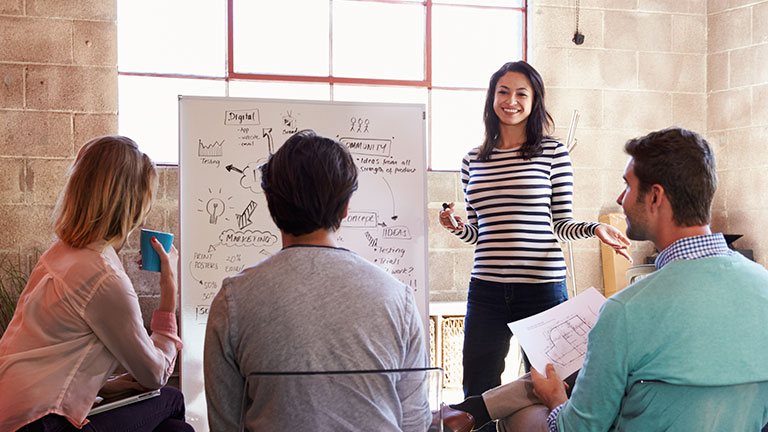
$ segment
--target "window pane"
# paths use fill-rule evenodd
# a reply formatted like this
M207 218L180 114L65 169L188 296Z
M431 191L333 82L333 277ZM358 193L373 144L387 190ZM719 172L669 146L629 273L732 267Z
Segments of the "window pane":
M329 76L329 2L314 0L278 0L269 1L235 0L233 5L234 21L233 27L234 49L234 68L236 72L285 75L306 75Z
M138 72L171 73L223 77L226 69L225 57L226 47L226 1L188 0L165 0L161 1L137 0L119 0L118 5L118 60L119 70L123 72Z
M157 163L178 163L178 95L224 96L224 81L194 79L141 77L120 75L118 79L119 105L119 133L135 140L141 149Z
M523 7L523 0L433 0L433 4L442 4L465 5L487 6L508 7L515 7L519 8Z
M482 119L485 96L485 91L443 90L433 90L431 100L432 104L431 115L432 124L431 131L431 153L430 168L434 170L460 170L461 159L471 149L481 144L484 137L484 128Z
M334 85L333 94L334 101L371 102L400 103L417 103L427 105L428 96L427 89L423 87L401 87L379 86L343 85Z
M511 10L448 6L433 6L433 85L437 86L486 88L490 77L505 62L522 59L522 12Z
M333 76L345 77L418 80L423 80L425 67L424 55L425 47L425 7L420 4L394 4L338 0L333 2Z
M330 84L321 83L286 82L276 81L248 81L232 80L229 85L229 95L233 97L241 97L283 99L318 100L325 101L330 100Z

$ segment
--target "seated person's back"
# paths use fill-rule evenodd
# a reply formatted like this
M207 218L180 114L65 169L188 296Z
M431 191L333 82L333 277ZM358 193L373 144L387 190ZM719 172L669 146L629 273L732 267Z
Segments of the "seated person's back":
M344 147L335 141L304 131L292 136L262 169L262 183L271 213L282 234L283 250L235 276L226 279L211 308L206 338L205 357L205 375L209 420L212 430L233 430L238 427L243 408L246 430L276 429L281 430L425 430L429 417L425 381L413 373L363 373L359 371L422 368L426 366L425 340L412 290L379 268L352 252L336 246L335 233L345 215L351 194L357 188L357 174L351 157ZM358 371L350 374L293 374L297 372L325 372L329 371Z
M768 400L768 382L758 383L752 382L735 385L711 386L678 385L657 381L638 381L631 386L620 417L616 419L615 430L638 431L648 430L650 422L656 430L673 431L758 431L765 423L754 421L764 416L764 404L755 402Z

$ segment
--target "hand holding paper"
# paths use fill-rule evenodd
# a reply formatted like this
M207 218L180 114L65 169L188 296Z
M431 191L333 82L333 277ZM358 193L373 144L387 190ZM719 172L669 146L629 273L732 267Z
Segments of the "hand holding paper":
M540 373L534 368L531 369L531 378L534 388L533 393L545 405L551 410L568 400L566 392L567 388L567 384L560 378L555 370L554 366L551 363L546 366L545 375Z

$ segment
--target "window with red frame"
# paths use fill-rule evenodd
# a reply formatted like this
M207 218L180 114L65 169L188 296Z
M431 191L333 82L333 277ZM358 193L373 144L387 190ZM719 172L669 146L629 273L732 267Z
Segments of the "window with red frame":
M483 139L482 110L489 76L504 62L525 59L527 0L162 0L118 0L119 133L132 137L159 164L176 164L178 159L177 95L220 96L368 102L419 103L427 106L429 166L430 170L458 170L461 157Z

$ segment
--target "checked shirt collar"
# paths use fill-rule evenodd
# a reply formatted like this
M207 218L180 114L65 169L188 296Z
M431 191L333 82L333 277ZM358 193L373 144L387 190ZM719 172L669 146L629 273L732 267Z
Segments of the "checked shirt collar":
M720 256L731 256L734 252L728 246L722 233L714 233L707 235L688 237L676 241L662 251L655 260L655 265L657 270L663 267L673 261L680 260L690 260L709 257Z

